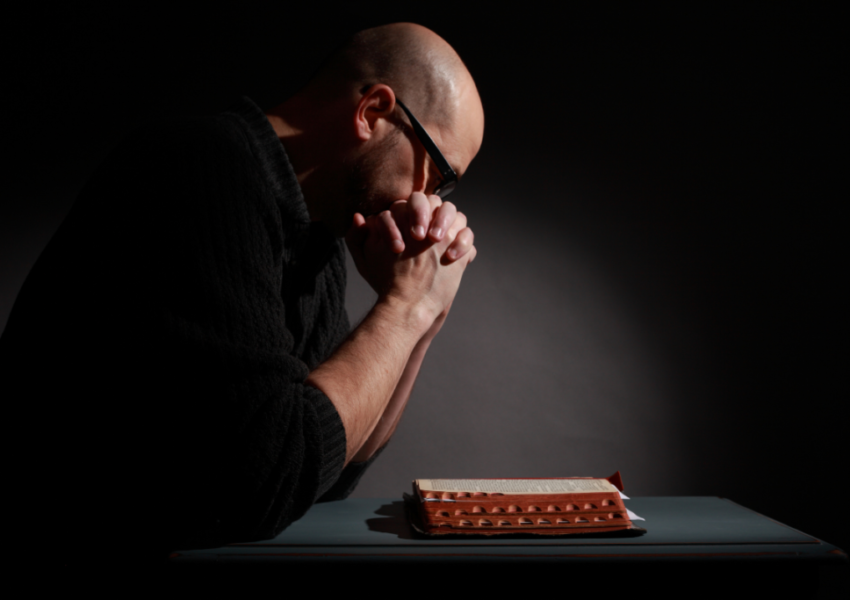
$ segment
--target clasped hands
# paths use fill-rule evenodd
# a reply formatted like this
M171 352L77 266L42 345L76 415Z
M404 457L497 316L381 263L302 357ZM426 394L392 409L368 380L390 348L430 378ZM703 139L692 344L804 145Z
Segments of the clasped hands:
M390 297L406 302L423 305L430 310L438 329L447 314L456 293L465 267L475 258L477 251L473 244L474 234L467 224L467 218L450 202L444 202L437 196L414 192L409 199L396 201L390 208L376 215L365 217L359 213L354 215L353 224L345 239L359 272L381 298Z

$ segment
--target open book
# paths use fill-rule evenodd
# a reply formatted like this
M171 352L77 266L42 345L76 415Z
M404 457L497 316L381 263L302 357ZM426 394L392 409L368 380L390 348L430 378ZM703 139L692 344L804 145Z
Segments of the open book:
M623 532L629 534L642 534L646 530L633 524L619 494L623 489L621 477L619 472L607 478L472 479L418 479L413 482L413 497L409 496L411 524L421 533L436 535L472 533L481 535L510 534L523 534L552 535Z

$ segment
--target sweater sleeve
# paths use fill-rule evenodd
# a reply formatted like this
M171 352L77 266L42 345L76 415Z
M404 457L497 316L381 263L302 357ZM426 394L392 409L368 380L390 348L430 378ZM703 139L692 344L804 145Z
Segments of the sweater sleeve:
M334 485L317 500L318 503L342 500L348 498L358 485L360 480L368 469L383 451L386 445L379 449L367 460L361 463L349 463L345 468Z
M122 360L106 360L114 376L137 382L131 394L136 412L127 422L125 444L135 447L136 465L147 473L145 481L168 498L158 514L176 549L271 538L297 519L340 478L345 456L345 431L333 404L321 391L304 384L309 367L293 353L294 342L281 292L290 228L249 147L232 126L212 118L148 126L117 151L84 192L81 205L111 231L107 244L113 257L104 268L114 271L116 285L109 297L123 308L106 312L127 323L120 337L104 330L100 346Z

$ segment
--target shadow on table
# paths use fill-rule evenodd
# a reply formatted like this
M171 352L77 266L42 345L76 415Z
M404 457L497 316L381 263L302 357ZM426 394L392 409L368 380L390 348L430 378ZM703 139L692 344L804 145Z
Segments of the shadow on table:
M395 501L390 504L381 505L374 513L382 517L367 519L366 523L370 531L385 533L396 535L400 539L417 539L413 533L407 519L403 501Z

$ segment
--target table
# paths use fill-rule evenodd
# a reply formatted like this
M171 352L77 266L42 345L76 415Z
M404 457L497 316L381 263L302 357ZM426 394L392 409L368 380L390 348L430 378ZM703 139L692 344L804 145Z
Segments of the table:
M672 572L711 577L698 584L701 590L719 582L718 575L750 578L762 593L769 584L777 584L784 592L796 584L803 591L811 589L819 566L848 564L848 557L842 550L726 499L715 497L646 497L627 500L626 507L647 520L638 524L648 529L644 536L616 538L529 538L423 539L415 535L407 524L401 499L353 499L315 505L305 516L274 539L210 549L176 552L170 560L173 569L191 565L263 565L302 570L313 568L322 573L332 573L345 566L362 570L415 567L419 580L433 566L431 573L448 573L447 568L460 572L473 572L484 578L509 579L513 573L550 573L562 576L577 574L625 573L624 567L634 567L628 572L656 576L665 582Z

